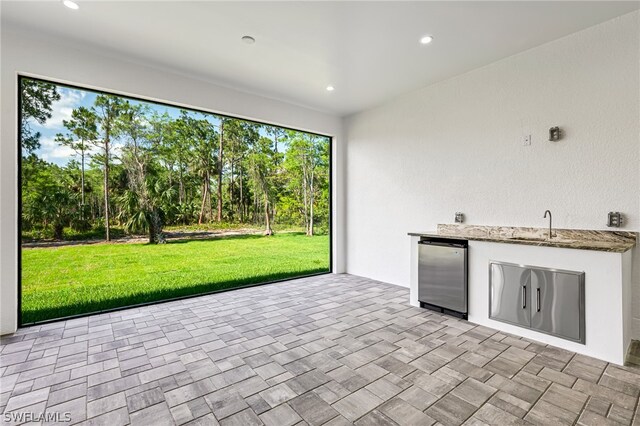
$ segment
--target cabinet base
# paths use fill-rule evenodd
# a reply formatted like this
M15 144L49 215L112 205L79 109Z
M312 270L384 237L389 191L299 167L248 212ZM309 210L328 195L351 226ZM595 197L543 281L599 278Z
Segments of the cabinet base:
M441 313L459 318L466 320L468 319L468 314L452 310L438 306L427 303L420 301L420 307L431 310Z

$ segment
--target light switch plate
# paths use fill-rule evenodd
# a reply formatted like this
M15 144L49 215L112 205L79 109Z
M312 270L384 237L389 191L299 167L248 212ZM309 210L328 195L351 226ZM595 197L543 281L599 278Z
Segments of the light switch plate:
M531 144L531 135L525 135L522 140L523 147L524 146L530 146Z

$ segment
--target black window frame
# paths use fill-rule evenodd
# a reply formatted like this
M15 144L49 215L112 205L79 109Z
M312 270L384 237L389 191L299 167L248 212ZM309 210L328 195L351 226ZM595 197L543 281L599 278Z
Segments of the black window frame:
M128 309L193 298L206 295L286 282L298 279L330 274L334 273L333 232L333 216L334 212L333 199L334 190L333 171L334 162L333 153L334 136L261 121L191 106L187 107L166 101L154 100L138 96L107 91L102 89L96 89L78 84L63 82L48 78L36 77L18 73L17 78L17 118L18 122L17 131L17 208L17 249L18 253L17 264L17 308L18 328L44 324L91 316ZM329 142L329 265L329 271L258 283L242 285L237 287L210 291L189 295L101 310L29 323L22 323L22 135L22 82L25 79L53 84L59 87L86 91L118 97L139 102L153 103L159 105L191 111L198 113L209 114L225 118L240 120L256 124L280 128L327 138Z

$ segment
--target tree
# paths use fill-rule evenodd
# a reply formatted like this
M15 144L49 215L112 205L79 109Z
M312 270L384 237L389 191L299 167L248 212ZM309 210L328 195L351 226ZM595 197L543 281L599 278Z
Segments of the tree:
M102 149L103 177L104 203L105 235L105 240L110 242L110 208L109 185L109 172L111 155L111 146L112 138L117 137L115 126L124 106L124 100L120 97L112 95L98 95L92 108L91 111L96 117L96 121L100 130L100 138L93 142L95 145Z
M277 163L279 158L277 155L279 153L278 148L278 144L282 139L286 138L287 134L286 130L284 128L273 126L266 126L266 130L267 134L272 136L274 143L274 152L276 155L276 161Z
M31 121L33 120L43 126L52 116L52 111L53 103L61 98L58 92L55 84L24 78L20 78L21 88L21 145L23 150L27 153L31 153L40 147L39 139L40 133L34 131L31 127Z
M244 221L245 211L245 202L246 192L244 186L244 181L246 177L246 165L245 165L248 146L256 143L260 136L259 131L259 126L253 123L240 120L230 119L225 124L225 158L228 165L228 188L229 216L232 220L234 216L238 217L240 222Z
M298 132L289 131L290 145L285 158L285 168L292 178L291 182L298 197L304 222L306 234L310 236L314 235L314 210L318 188L318 182L321 177L317 170L327 170L328 176L328 141L315 135Z
M40 225L45 229L51 229L54 238L62 240L64 227L68 224L74 212L74 206L76 202L73 192L69 189L70 179L66 171L62 168L39 159L33 154L23 160L24 173L29 179L29 185L23 188L22 206L23 216L27 226Z
M175 149L178 141L174 122L167 113L160 114L155 112L145 117L147 124L146 138L150 144L147 148L152 159L153 170L157 170L158 177L171 193L171 196L155 206L162 212L163 224L174 220L179 216L184 220L188 218L180 214L184 204L184 163L183 159L189 152L188 145L183 149ZM174 186L178 184L177 190Z
M147 121L150 114L149 108L141 105L132 105L127 102L123 106L119 119L116 123L115 128L118 134L125 138L125 145L122 150L121 161L127 173L127 179L128 189L122 197L124 211L129 215L125 227L131 231L147 231L149 236L149 243L166 243L163 231L163 213L161 207L161 197L171 193L171 187L164 189L160 183L159 163L154 160L153 144L152 139L162 137L164 133L162 129L163 123L159 121ZM156 139L155 145L160 144Z
M57 134L56 139L57 142L72 149L81 159L81 201L80 218L84 221L85 199L85 162L90 145L96 140L98 135L96 123L96 115L90 110L84 107L80 107L72 111L71 120L63 120L63 124L69 132L65 137L61 134Z
M221 116L219 125L220 131L219 140L218 157L218 161L217 165L218 171L217 194L217 216L216 220L221 223L222 219L222 183L224 163L224 134L225 124L227 119Z
M264 235L273 235L270 213L270 207L273 202L271 181L273 169L272 157L273 153L271 140L265 137L260 137L257 142L252 145L248 156L250 173L253 183L255 194L259 194L262 199L262 203L265 221L265 228Z
M162 177L167 188L171 188L172 199L163 198L162 210L166 221L186 225L194 221L198 217L195 204L192 196L194 192L194 176L189 169L190 163L194 149L191 137L192 128L182 118L173 119L166 113L161 114L153 113L149 119L149 135L152 152L159 165L163 168Z
M213 142L219 137L212 124L205 116L202 118L195 118L186 111L183 110L177 124L177 130L179 137L186 141L190 141L190 145L192 150L192 161L191 163L193 170L198 177L201 183L201 195L200 212L198 216L198 224L202 224L207 218L207 212L210 221L213 217L211 197L211 178L216 168L217 160L213 153Z
M329 179L329 139L300 132L200 112L170 110L110 95L89 95L95 99L92 106L75 105L56 140L73 151L64 167L51 164L24 148L22 165L23 229L33 239L40 235L62 237L64 228L70 226L75 231L103 231L109 241L122 224L125 233L132 235L148 234L150 242L156 243L164 241L164 229L173 225L209 224L206 228L219 228L221 220L264 225L265 235L272 235L274 227L304 227L307 236L328 229L330 196ZM51 112L44 101L39 104L45 111L33 112L45 124ZM58 95L55 85L45 86L51 104ZM31 126L38 122L30 117Z
M287 175L286 171L282 166L284 155L286 151L288 139L288 132L283 128L271 126L265 126L265 132L272 137L274 145L272 160L276 169L274 172L274 183L273 188L275 192L274 196L278 201L283 197L282 189L286 186L286 182L289 176ZM280 214L279 203L273 203L272 210L272 216L275 221ZM279 143L285 146L285 151L279 151L278 146Z

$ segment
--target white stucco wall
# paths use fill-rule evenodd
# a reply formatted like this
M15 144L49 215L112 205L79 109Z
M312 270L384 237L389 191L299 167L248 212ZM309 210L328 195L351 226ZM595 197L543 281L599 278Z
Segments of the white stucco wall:
M377 108L351 116L344 122L347 139L347 269L349 273L407 286L410 278L410 256L407 232L435 230L437 223L452 223L456 211L463 211L469 224L545 227L548 223L542 216L546 209L553 211L554 227L604 229L608 211L621 211L626 217L625 230L639 231L640 224L640 14L634 12L476 70L408 94ZM633 292L634 337L640 337L640 256L634 256ZM566 135L560 142L547 141L548 128L559 125ZM523 146L522 137L531 134L531 146Z
M342 133L342 120L338 117L278 101L241 92L150 67L113 56L104 56L84 46L32 33L25 33L3 24L1 35L0 95L1 109L0 171L1 175L0 190L0 334L14 332L17 322L17 201L17 74L21 73L99 89L198 108L329 135L334 137L333 201L334 205L333 222L333 272L344 271L343 256L344 238L339 231L343 229L344 195L340 189L344 162L344 139Z

